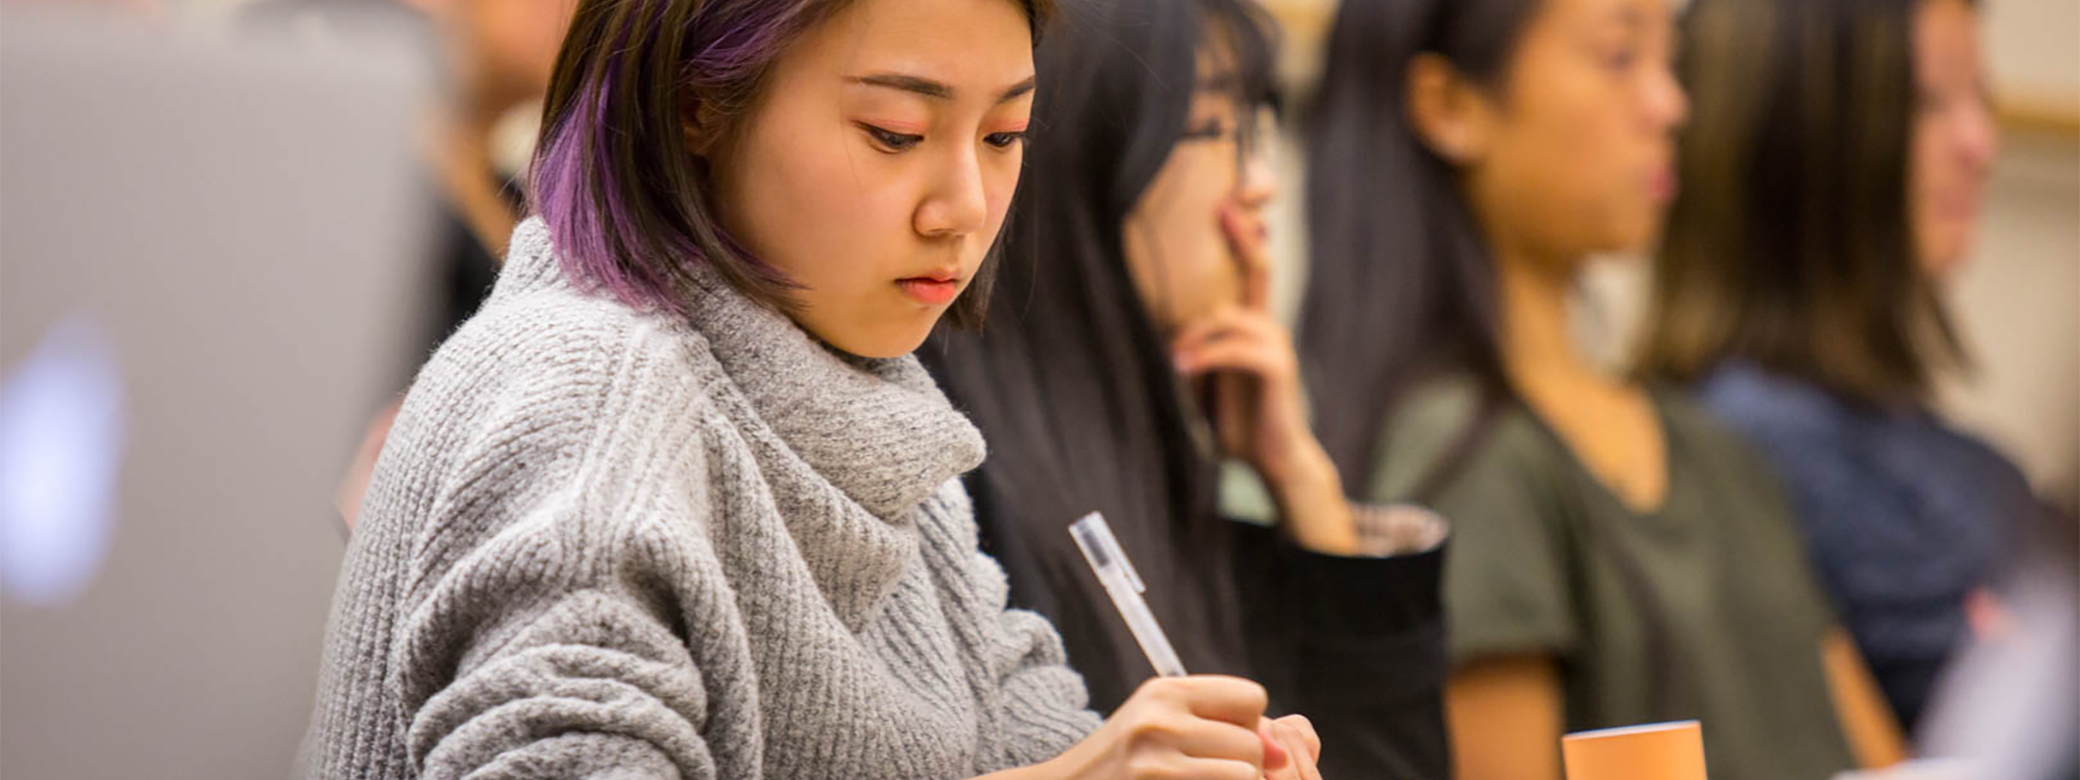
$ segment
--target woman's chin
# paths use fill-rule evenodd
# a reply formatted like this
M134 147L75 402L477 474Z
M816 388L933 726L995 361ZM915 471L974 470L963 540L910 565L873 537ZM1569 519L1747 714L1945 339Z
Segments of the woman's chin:
M933 317L920 327L893 327L885 326L875 329L880 332L866 333L862 328L827 334L814 333L829 346L850 355L870 359L887 359L904 357L916 351L928 337L937 318Z

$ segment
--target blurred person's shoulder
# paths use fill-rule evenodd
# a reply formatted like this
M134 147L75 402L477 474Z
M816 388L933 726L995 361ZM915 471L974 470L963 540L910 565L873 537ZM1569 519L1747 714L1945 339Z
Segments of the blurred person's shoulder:
M1481 486L1507 485L1514 490L1538 489L1553 470L1564 463L1565 452L1556 451L1541 433L1538 422L1522 404L1503 399L1484 399L1477 379L1468 374L1443 374L1418 382L1394 411L1381 434L1372 485L1375 500L1408 500L1430 487L1441 502L1481 494ZM1435 478L1440 484L1426 484Z
M1697 385L1695 394L1665 393L1668 407L1683 414L1683 420L1701 427L1726 426L1745 436L1797 442L1814 443L1843 436L1855 415L1846 403L1815 383L1794 377L1775 374L1745 360L1730 360L1715 369Z

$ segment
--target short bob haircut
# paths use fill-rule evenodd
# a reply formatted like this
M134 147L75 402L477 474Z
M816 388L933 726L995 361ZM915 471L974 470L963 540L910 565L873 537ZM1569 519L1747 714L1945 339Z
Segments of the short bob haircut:
M1847 400L1885 406L1926 402L1936 369L1967 366L1966 356L1919 260L1910 218L1909 160L1917 97L1912 34L1916 0L1697 0L1686 15L1679 72L1692 99L1693 117L1681 140L1679 168L1684 187L1675 203L1658 263L1638 367L1644 378L1682 383L1700 381L1723 361L1746 360L1765 370L1814 383Z
M707 263L741 294L782 311L793 311L792 281L733 241L720 224L706 164L685 146L681 118L706 107L730 125L717 129L724 135L737 131L757 104L772 66L801 35L855 0L581 0L555 64L530 181L532 207L546 222L564 273L577 283L609 293L631 307L683 313L689 297L693 263ZM950 321L966 327L979 323L994 264L994 250L969 292L951 307ZM1036 45L1053 8L1053 0L975 0L1016 3L1026 11Z

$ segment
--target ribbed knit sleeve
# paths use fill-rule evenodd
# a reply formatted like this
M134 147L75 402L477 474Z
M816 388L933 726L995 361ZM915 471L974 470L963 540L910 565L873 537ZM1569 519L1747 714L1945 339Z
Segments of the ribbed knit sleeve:
M1007 608L1009 589L1003 569L991 558L979 551L972 507L964 489L958 481L949 483L923 508L920 530L928 563L943 581L942 590L949 594L950 608L963 614L954 623L970 626L977 633L965 644L974 649L972 684L982 707L980 773L1039 763L1056 756L1094 731L1101 719L1087 708L1087 693L1079 675L1066 666L1066 653L1059 635L1044 617L1030 611Z
M709 733L711 710L734 705L751 722L748 704L712 701L706 694L709 677L750 677L741 652L713 652L744 641L723 570L704 533L708 505L697 387L644 357L660 350L629 349L628 359L547 372L538 381L501 392L473 422L446 488L435 493L430 521L411 543L389 683L401 704L407 756L420 777L716 777L717 753L753 751L725 765L756 766L756 734Z

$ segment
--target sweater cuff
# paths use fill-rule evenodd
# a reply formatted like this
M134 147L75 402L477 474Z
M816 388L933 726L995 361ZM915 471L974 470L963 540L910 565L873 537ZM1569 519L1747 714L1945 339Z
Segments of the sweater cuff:
M1300 639L1294 673L1301 691L1308 691L1308 704L1330 718L1338 711L1399 711L1405 707L1428 707L1444 694L1444 681L1452 669L1446 650L1446 622L1443 599L1445 542L1420 553L1395 557L1341 557L1293 548L1289 550L1294 602L1300 609Z
M1288 540L1275 529L1238 522L1233 525L1237 544L1238 572L1256 592L1246 597L1314 647L1362 650L1369 646L1405 641L1409 635L1440 628L1444 618L1441 594L1444 559L1449 539L1416 553L1387 557L1335 555L1308 550Z
M1236 522L1236 569L1243 593L1255 664L1284 690L1285 706L1331 718L1368 712L1358 718L1368 724L1375 715L1435 705L1448 670L1441 579L1448 542L1417 553L1393 557L1349 557L1312 552L1283 539L1274 529Z
M1350 509L1362 555L1381 557L1417 554L1439 548L1449 535L1450 525L1436 512L1410 504L1376 504L1364 502L1350 502Z
M1309 551L1282 539L1277 544L1289 596L1288 604L1299 610L1298 623L1312 646L1361 648L1378 643L1390 643L1441 624L1444 615L1441 596L1443 563L1448 542L1441 542L1418 553L1388 557L1342 556Z
M1287 546L1289 604L1298 609L1299 633L1292 672L1300 690L1307 691L1310 705L1329 718L1341 713L1398 711L1406 707L1431 704L1440 696L1450 668L1446 645L1446 624L1441 597L1443 566L1448 541L1417 554L1382 558L1332 556Z

